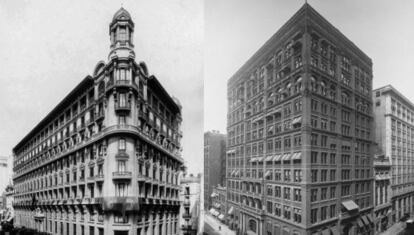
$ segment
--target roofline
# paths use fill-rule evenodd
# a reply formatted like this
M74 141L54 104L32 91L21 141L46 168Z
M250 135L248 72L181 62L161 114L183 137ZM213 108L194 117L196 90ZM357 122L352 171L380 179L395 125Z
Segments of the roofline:
M399 97L405 102L409 105L410 105L413 110L414 108L414 104L406 97L390 84L374 89L372 93L373 93L373 96L375 96L375 93L378 91L385 92L392 92Z
M266 53L274 46L274 42L278 42L280 37L291 28L290 26L297 22L303 20L300 16L304 15L304 20L308 20L308 9L310 9L310 12L316 15L319 20L326 24L335 32L336 36L342 38L343 44L351 48L354 53L358 53L368 61L370 66L372 66L372 59L367 55L359 48L338 29L326 19L307 3L305 3L293 16L289 18L287 22L282 25L256 52L231 76L227 83L228 85L236 81L233 81L242 74L247 71L259 60L263 57L268 56Z
M156 77L157 76L152 75L148 77L148 82L153 81L156 86L158 86L155 88L159 88L160 93L163 94L174 108L175 109L174 111L178 113L181 113L181 109L180 107L169 94L162 85Z
M45 124L49 123L51 121L52 117L54 117L67 101L69 101L75 94L77 92L88 85L89 83L93 84L94 83L94 79L89 75L87 75L69 94L65 96L65 98L58 103L41 121L25 136L21 139L17 145L13 148L13 153L32 137L36 133L41 129L44 128Z

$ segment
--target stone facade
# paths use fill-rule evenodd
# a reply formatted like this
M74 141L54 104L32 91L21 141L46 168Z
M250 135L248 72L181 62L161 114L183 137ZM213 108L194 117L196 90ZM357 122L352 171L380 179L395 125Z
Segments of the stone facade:
M414 105L391 85L386 86L379 88L373 91L373 95L375 120L375 139L379 147L386 159L389 159L391 165L389 170L391 191L390 193L392 206L391 210L387 216L390 216L391 224L395 223L402 219L414 216L414 122Z
M109 30L111 44L107 63L100 61L96 66L92 75L85 78L31 131L14 148L14 174L13 178L14 188L15 225L28 227L54 234L67 235L81 234L90 235L112 234L116 235L179 234L179 177L183 163L180 142L182 135L180 130L181 116L181 104L167 93L155 76L150 75L144 62L136 63L133 42L134 24L130 15L125 9L121 8L113 17Z
M228 109L226 173L227 181L227 222L231 228L243 234L329 234L373 234L373 154L372 127L373 121L371 96L372 92L372 60L310 6L306 4L243 65L228 81Z

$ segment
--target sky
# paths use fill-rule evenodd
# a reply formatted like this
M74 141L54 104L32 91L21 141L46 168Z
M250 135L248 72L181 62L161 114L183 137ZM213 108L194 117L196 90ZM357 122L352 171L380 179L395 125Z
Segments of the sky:
M205 16L204 90L204 130L218 130L222 133L226 133L227 97L227 80L304 4L305 0L207 0L205 4ZM414 20L412 12L414 8L414 1L404 0L397 1L381 0L348 0L344 1L320 0L308 0L309 4L369 56L373 62L373 89L391 84L410 100L414 101L414 93L412 89L414 85L413 73L414 51L414 28L411 24Z
M190 173L202 172L203 120L203 19L203 2L191 0L174 0L122 1L104 0L82 1L64 0L56 1L52 0L24 1L2 0L0 4L0 28L2 32L0 39L0 82L0 107L2 111L0 118L0 156L10 155L14 146L87 75L91 75L96 64L101 60L107 61L109 50L109 25L115 12L122 6L130 13L135 24L134 38L136 61L145 61L150 73L155 75L170 94L179 99L183 107L183 117L182 130L184 136L182 142L183 150L182 154Z

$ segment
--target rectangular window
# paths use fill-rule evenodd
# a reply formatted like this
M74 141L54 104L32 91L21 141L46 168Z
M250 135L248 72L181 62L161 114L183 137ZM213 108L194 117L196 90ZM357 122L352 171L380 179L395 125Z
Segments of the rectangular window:
M116 196L122 197L127 196L127 185L124 183L119 183L117 184L116 185Z
M120 138L122 139L119 139L119 150L124 151L126 150L126 140L124 138Z

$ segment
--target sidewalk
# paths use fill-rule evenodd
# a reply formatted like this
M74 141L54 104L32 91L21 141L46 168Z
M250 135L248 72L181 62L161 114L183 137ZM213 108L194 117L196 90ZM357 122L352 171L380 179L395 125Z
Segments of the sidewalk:
M235 231L229 229L228 226L222 223L208 212L205 212L204 217L204 230L205 234L212 235L219 235L223 234L230 235L234 235L236 234ZM220 227L221 229L218 228Z
M406 226L405 222L398 222L396 223L389 228L384 232L378 234L380 235L397 235L401 232L404 231L404 230Z

